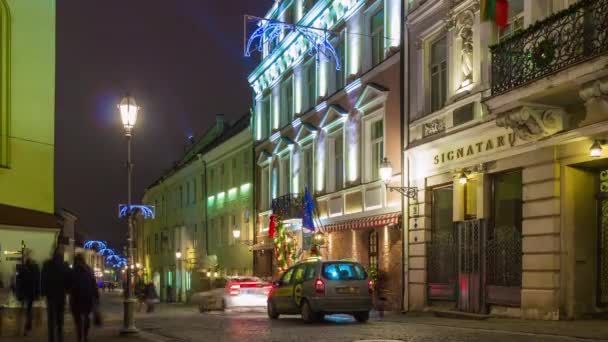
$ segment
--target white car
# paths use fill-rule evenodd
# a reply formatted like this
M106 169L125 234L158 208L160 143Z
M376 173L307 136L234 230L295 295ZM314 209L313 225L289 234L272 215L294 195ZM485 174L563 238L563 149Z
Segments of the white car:
M255 277L226 277L222 283L226 283L224 287L219 287L208 291L200 292L193 294L191 301L199 307L199 311L202 312L217 310L245 308L266 308L268 295L273 285Z

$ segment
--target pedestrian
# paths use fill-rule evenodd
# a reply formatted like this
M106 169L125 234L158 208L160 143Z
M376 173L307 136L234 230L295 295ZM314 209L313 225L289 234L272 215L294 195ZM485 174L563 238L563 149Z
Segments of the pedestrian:
M144 299L146 306L147 311L145 312L150 313L154 311L154 305L158 300L158 295L157 293L153 282L149 282L145 287L143 293Z
M25 313L25 322L23 335L26 336L32 330L33 310L33 302L38 299L40 292L40 273L38 264L29 256L26 255L24 264L19 266L16 277L16 292L17 298L21 303L22 309Z
M48 337L49 342L63 342L63 330L65 303L66 295L68 288L70 272L69 265L64 260L63 255L63 251L61 247L57 247L54 252L51 258L43 264L41 280L42 295L46 297L47 311Z
M70 308L75 322L78 342L88 342L88 333L90 326L90 316L97 307L99 303L99 294L93 271L86 263L82 254L75 255L73 268L71 272L69 293L70 295Z

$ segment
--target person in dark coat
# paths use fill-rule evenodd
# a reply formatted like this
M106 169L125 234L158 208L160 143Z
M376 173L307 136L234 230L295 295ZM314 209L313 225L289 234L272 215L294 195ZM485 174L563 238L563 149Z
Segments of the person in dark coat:
M53 256L43 264L41 281L42 287L42 295L46 297L47 311L48 337L49 342L63 342L63 326L64 320L65 300L69 282L70 270L68 265L64 260L62 250L59 246L54 252Z
M36 263L28 256L25 260L25 263L19 267L16 279L16 284L17 298L21 301L25 314L24 337L32 330L33 311L33 302L38 299L40 292L40 272L38 264Z
M70 298L70 307L76 327L78 342L84 342L88 341L88 333L90 325L90 315L99 303L99 296L98 289L92 269L86 263L82 254L77 254L74 259L74 263L70 278L70 286L69 290Z

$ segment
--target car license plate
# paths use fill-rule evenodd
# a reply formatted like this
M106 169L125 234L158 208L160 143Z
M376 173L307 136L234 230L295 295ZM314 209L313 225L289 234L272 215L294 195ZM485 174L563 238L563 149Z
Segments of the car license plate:
M254 294L255 294L255 290L251 289L245 289L240 291L244 294L249 294L247 295Z
M338 294L354 294L359 293L359 288L357 287L340 287L335 289Z

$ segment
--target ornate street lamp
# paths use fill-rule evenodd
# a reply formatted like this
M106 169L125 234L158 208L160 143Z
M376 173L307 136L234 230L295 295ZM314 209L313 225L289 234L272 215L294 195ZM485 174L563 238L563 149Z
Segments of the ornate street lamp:
M393 169L391 164L389 160L385 157L380 164L379 171L380 176L386 187L390 191L396 191L407 197L412 199L416 199L418 190L416 187L406 187L390 186L389 184L392 179L393 173Z
M127 264L133 266L133 216L130 207L132 204L132 173L133 165L131 159L131 140L133 128L136 122L139 109L134 99L127 93L118 106L125 131L125 135L127 139L127 163L128 185L128 201L127 205L129 209L127 216L128 225L127 238L127 247L126 252ZM134 324L134 306L136 301L133 297L132 288L132 272L126 272L127 284L124 300L124 304L123 327L120 334L127 335L137 333L138 331Z

